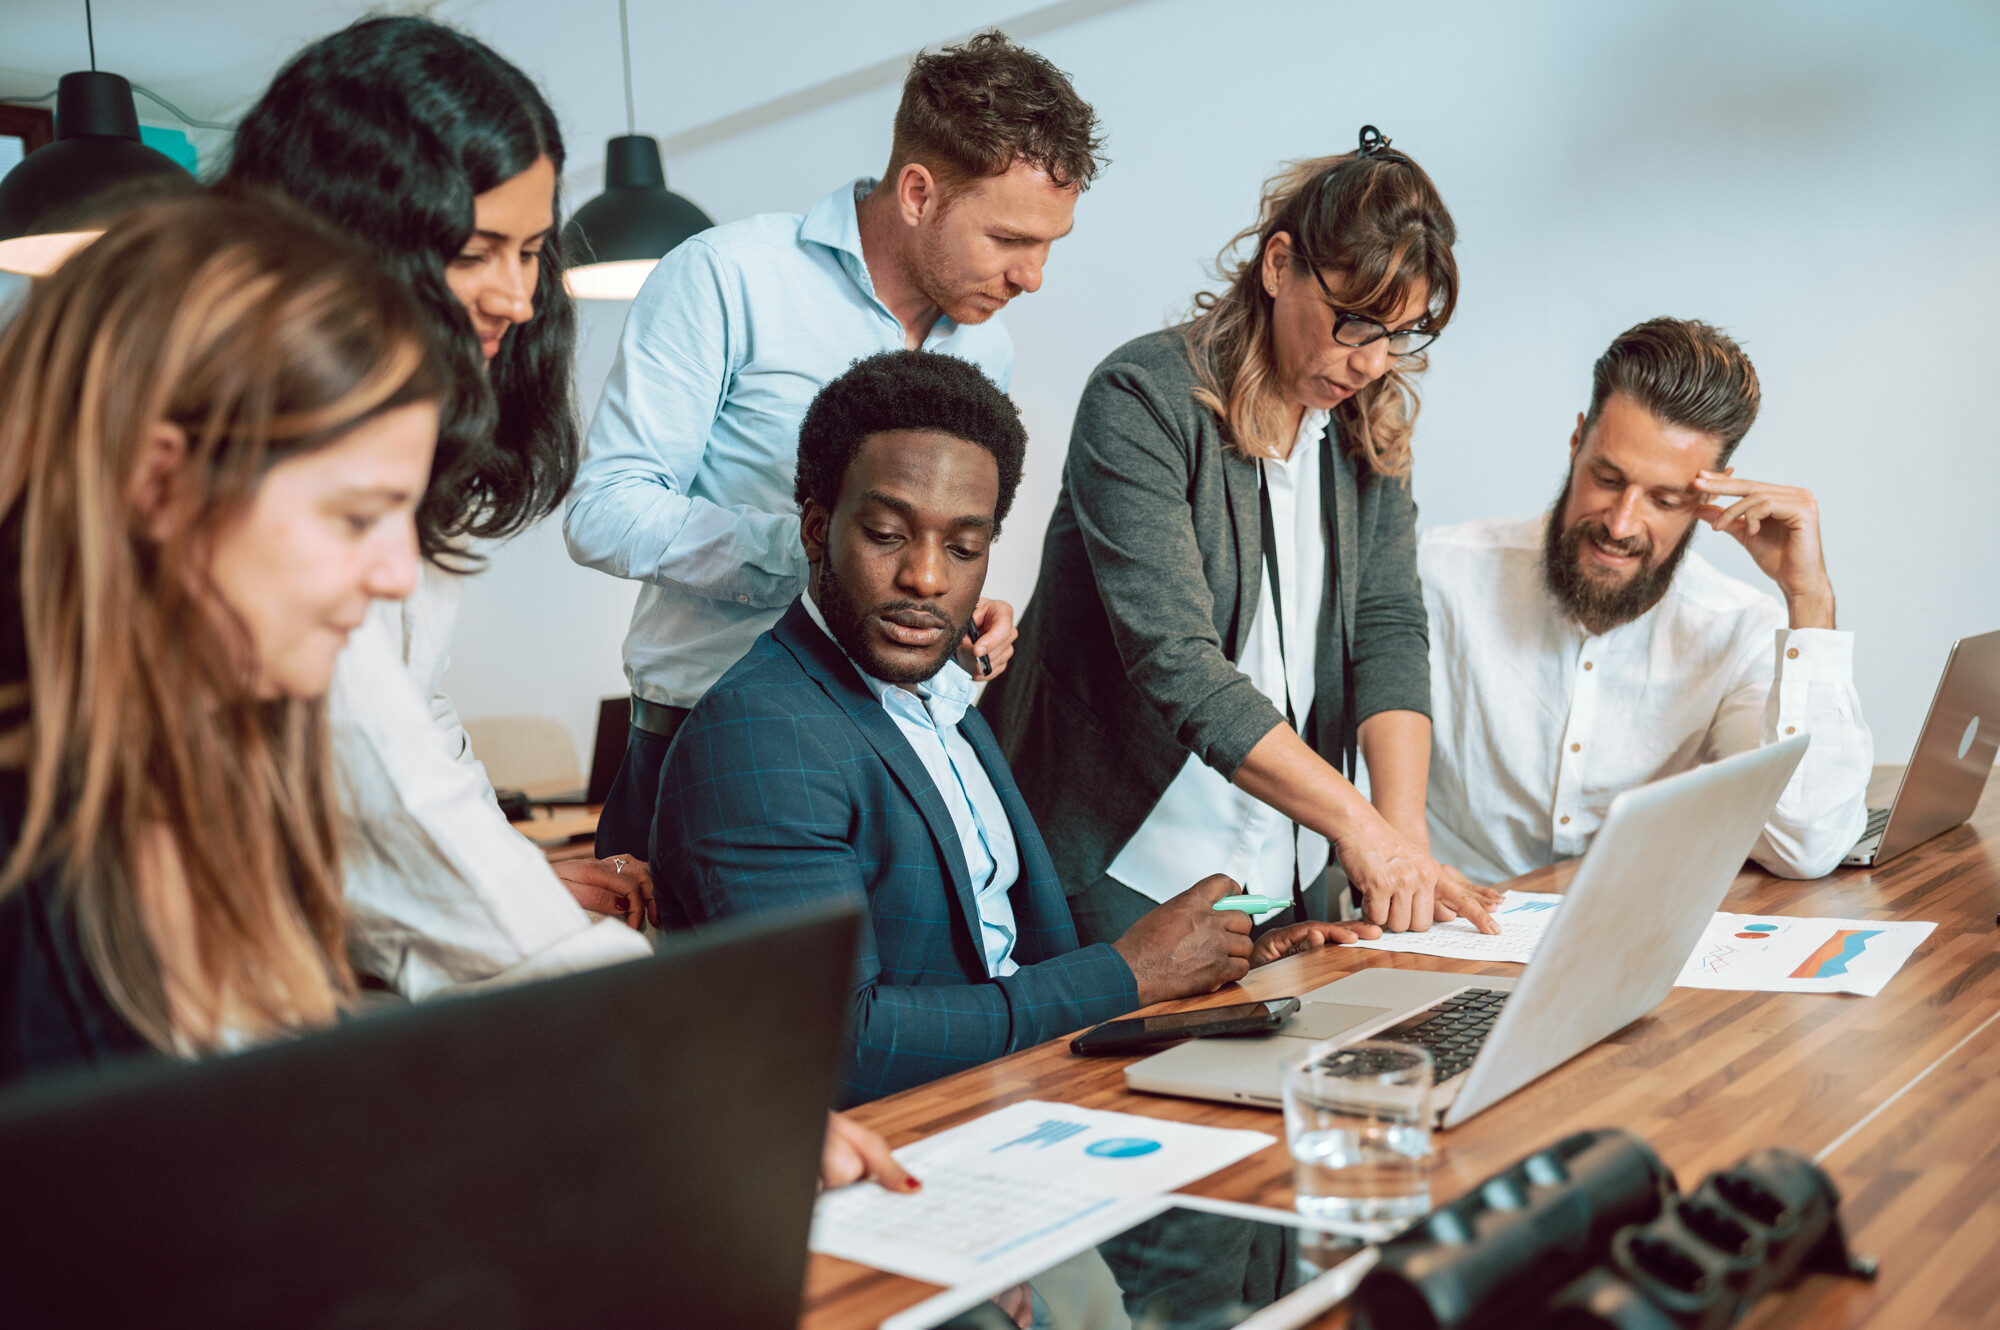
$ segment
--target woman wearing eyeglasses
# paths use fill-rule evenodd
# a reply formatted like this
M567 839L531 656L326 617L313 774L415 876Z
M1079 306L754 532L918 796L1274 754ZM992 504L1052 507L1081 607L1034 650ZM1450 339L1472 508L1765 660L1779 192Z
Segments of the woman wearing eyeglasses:
M1097 367L1081 398L1035 594L1022 621L1015 668L989 688L982 703L1066 884L1082 940L1113 940L1196 869L1225 872L1251 893L1292 902L1293 918L1329 918L1323 878L1334 852L1369 920L1400 931L1464 916L1496 932L1485 910L1499 899L1431 859L1424 815L1430 736L1426 617L1416 570L1410 442L1425 351L1450 319L1457 296L1454 223L1428 175L1368 126L1356 152L1297 163L1267 182L1259 218L1222 252L1223 290L1197 296L1191 321L1129 342ZM1356 753L1367 765L1372 803L1351 784Z

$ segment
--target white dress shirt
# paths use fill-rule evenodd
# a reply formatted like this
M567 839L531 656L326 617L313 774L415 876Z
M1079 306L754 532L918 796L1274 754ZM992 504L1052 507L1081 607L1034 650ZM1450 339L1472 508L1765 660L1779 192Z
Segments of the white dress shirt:
M338 659L329 701L338 784L346 820L342 857L350 953L357 965L413 1000L480 983L506 984L578 971L651 954L647 940L616 917L593 921L555 876L542 852L507 822L448 697L439 692L457 611L460 579L425 563L417 592L406 602L377 602Z
M1429 617L1433 720L1428 820L1435 858L1488 885L1584 851L1618 792L1804 732L1812 741L1751 856L1783 877L1815 877L1833 870L1863 832L1874 748L1852 680L1852 633L1792 628L1776 598L1719 573L1697 553L1688 553L1665 597L1645 615L1601 635L1590 635L1559 610L1542 577L1544 517L1523 521L1488 520L1426 531L1419 536L1419 565Z
M929 681L909 687L889 684L870 675L848 659L923 762L952 818L974 894L981 930L981 944L990 977L1010 975L1020 968L1011 955L1018 932L1009 893L1019 877L1019 854L1011 825L996 790L977 755L958 727L974 698L975 686L970 676L951 659ZM799 598L812 621L838 646L810 593Z
M794 494L798 427L819 389L863 356L904 347L904 330L875 292L862 252L856 202L874 183L864 179L838 187L805 215L762 215L710 229L674 248L651 274L630 309L566 513L564 530L573 559L586 566L642 582L623 651L634 694L650 702L690 708L804 590L807 569ZM967 327L941 316L922 346L971 361L1006 390L1014 358L1010 337L997 319Z
M1190 870L1220 871L1242 884L1247 893L1291 899L1295 864L1301 885L1310 885L1330 861L1329 844L1319 833L1292 823L1275 809L1249 795L1190 753L1175 780L1106 870L1109 876L1154 901L1164 901L1191 886ZM1320 440L1330 419L1327 411L1306 412L1288 459L1260 461L1278 538L1275 550L1283 592L1284 648L1282 655L1268 570L1260 571L1260 598L1235 664L1283 712L1288 688L1292 716L1302 725L1315 697L1316 643L1330 560L1321 503Z

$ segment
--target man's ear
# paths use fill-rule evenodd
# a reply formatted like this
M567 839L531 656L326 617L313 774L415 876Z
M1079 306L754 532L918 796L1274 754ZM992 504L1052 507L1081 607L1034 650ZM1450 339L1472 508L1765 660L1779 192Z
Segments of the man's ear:
M913 227L920 225L928 214L934 211L939 197L937 181L925 166L912 162L904 165L898 175L895 186L899 216L905 225Z
M1570 456L1573 461L1581 447L1584 437L1586 425L1586 414L1580 411L1577 416L1576 424L1569 442L1569 450Z
M157 543L164 543L176 524L176 477L187 460L189 448L186 432L176 425L162 421L150 426L141 442L128 496L129 502L141 518L148 536Z
M801 513L801 543L811 564L818 565L824 561L829 543L830 513L815 500L808 498L803 505Z

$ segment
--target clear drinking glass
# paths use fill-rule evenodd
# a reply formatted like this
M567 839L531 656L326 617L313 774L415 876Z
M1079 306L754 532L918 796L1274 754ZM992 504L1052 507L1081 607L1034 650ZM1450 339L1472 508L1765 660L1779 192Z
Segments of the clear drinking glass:
M1370 1241L1386 1239L1429 1211L1432 1150L1430 1111L1433 1065L1430 1053L1419 1047L1386 1040L1363 1040L1341 1046L1319 1045L1285 1069L1283 1095L1288 1144L1295 1163L1296 1208L1317 1225L1334 1232Z

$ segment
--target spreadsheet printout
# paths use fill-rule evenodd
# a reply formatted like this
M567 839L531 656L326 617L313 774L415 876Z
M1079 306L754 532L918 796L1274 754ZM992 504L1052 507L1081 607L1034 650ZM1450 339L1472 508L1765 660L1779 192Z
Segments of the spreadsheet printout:
M1266 1133L1220 1129L1040 1101L1014 1104L893 1152L923 1187L916 1194L892 1193L868 1181L822 1195L815 1210L811 1249L926 1281L951 1285L989 1274L1000 1265L1040 1269L1103 1236L1128 1226L1157 1204L1155 1198L1275 1143Z

